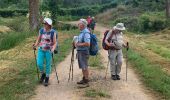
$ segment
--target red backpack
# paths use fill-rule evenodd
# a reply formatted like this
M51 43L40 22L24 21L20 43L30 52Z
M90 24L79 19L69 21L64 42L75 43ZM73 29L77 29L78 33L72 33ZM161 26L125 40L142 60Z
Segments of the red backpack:
M106 30L104 33L104 36L102 42L102 46L104 50L109 50L110 48L105 42L107 35L108 34L110 30ZM108 42L110 42L110 41L113 36L113 32L109 38L108 37Z

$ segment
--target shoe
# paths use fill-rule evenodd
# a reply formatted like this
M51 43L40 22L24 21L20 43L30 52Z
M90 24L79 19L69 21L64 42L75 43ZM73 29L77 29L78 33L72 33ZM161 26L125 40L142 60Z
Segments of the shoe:
M46 75L44 72L41 76L39 83L43 83Z
M50 77L46 77L45 79L44 86L48 86L49 78Z
M89 82L89 80L87 78L86 80L84 76L83 79L79 82L76 83L79 84L85 84Z
M111 79L112 77L112 80L117 80L117 79L116 75L112 75Z
M118 81L119 79L120 81L120 76L118 75L116 75Z

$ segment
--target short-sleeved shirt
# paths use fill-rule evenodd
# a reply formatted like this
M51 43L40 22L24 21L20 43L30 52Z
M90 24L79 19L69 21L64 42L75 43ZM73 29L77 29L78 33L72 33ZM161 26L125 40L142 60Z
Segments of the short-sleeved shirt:
M50 50L52 47L54 43L53 44L53 39L55 32L57 35L57 32L53 29L52 28L49 32L45 32L47 31L43 28L42 27L39 31L41 38L39 45L40 48L44 50Z
M87 43L90 43L90 33L89 35L90 31L86 28L85 29L81 31L78 37L78 43L85 43L83 42ZM78 46L77 49L79 51L86 51L84 50L88 51L89 50L89 46Z

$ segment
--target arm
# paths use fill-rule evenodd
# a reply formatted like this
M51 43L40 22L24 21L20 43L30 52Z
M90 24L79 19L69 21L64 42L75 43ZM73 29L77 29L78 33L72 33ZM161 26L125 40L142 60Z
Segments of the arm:
M85 34L84 37L84 42L82 43L78 42L77 44L76 42L76 46L82 47L80 46L87 46L85 47L90 46L90 34Z
M41 36L40 32L34 44L33 45L33 49L37 49L36 48L38 45L40 41Z
M77 43L76 46L90 46L90 43L85 42L83 43Z

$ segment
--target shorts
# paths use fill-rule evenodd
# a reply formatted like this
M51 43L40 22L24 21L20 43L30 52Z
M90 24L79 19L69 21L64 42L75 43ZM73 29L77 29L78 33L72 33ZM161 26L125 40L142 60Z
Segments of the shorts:
M78 59L79 68L85 70L88 68L88 63L89 55L89 51L84 51L86 50L82 51L77 51L77 55Z

